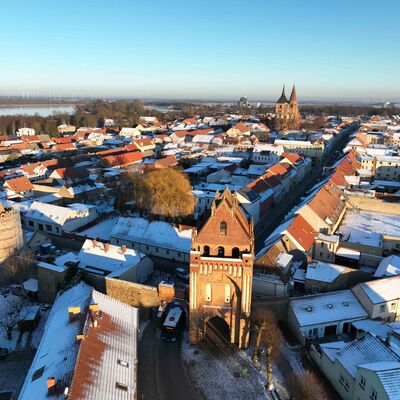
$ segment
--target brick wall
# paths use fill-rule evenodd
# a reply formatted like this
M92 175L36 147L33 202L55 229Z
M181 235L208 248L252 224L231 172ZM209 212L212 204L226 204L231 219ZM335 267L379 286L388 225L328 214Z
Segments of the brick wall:
M129 305L136 307L155 307L160 305L160 301L157 288L136 283L129 282L107 277L105 280L105 288L106 294Z

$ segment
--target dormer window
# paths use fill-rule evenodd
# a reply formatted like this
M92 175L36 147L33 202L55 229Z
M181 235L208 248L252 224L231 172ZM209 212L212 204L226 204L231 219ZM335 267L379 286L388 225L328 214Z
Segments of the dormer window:
M227 223L224 221L223 220L220 224L220 235L226 236L227 234Z

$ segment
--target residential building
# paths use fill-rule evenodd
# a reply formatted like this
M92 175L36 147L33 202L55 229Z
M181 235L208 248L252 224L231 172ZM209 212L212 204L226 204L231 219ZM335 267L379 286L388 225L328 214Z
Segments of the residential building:
M34 136L35 134L35 130L31 128L25 127L21 127L23 128L19 128L16 132L17 137L30 136Z
M56 299L45 327L44 333L19 395L19 400L43 399L48 398L60 400L66 397L71 400L106 400L120 398L133 400L137 398L137 335L139 324L137 309L96 291L84 283L80 283L63 293Z
M400 276L394 276L392 277L384 278L372 281L361 283L355 286L352 290L358 299L367 311L370 318L373 319L380 319L390 322L400 320L400 293L399 289L400 281Z
M144 283L153 272L153 262L145 255L132 249L128 248L124 245L118 246L93 240L87 239L84 243L77 257L79 260L79 268L92 274L117 278L132 282Z
M124 245L128 248L134 249L144 254L154 257L168 260L174 262L182 262L189 263L190 246L193 228L181 225L175 225L161 221L149 221L143 218L133 217L121 217L111 233L110 242L115 245Z
M300 343L305 344L307 339L321 338L350 332L350 326L351 322L362 319L368 318L368 314L360 302L351 290L341 290L327 293L291 298L289 302L288 324L292 331L296 336Z
M30 206L28 210L23 216L24 226L29 230L38 230L57 235L62 235L62 231L73 231L95 220L99 216L96 206L76 203L75 204L71 204L67 207L63 207L34 201Z
M362 400L366 399L373 400L392 400L400 398L400 391L398 383L400 382L400 358L379 340L368 333L363 337L347 343L343 341L324 343L311 347L311 357L339 394L342 399L347 400Z

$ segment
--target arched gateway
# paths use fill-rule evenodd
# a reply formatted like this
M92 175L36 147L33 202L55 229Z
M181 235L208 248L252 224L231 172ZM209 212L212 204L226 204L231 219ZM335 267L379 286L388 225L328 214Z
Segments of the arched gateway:
M203 339L206 331L208 321L216 316L222 318L228 326L230 342L236 344L239 348L247 347L249 336L249 320L251 305L254 247L254 229L252 221L248 221L238 205L237 199L227 188L221 196L217 195L211 208L211 215L203 226L193 234L190 258L190 342L195 344Z

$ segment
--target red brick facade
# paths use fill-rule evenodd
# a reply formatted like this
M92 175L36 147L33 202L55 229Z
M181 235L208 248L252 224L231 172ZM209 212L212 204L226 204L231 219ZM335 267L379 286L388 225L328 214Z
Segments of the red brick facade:
M240 209L235 195L232 195L227 188L222 195L216 197L212 206L210 218L200 230L193 235L190 259L190 343L197 343L203 339L207 328L207 322L214 317L220 317L228 324L230 333L230 341L242 348L248 345L252 287L254 243L253 223L248 221Z

